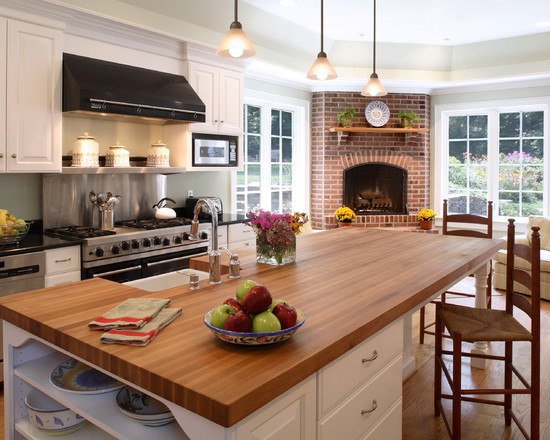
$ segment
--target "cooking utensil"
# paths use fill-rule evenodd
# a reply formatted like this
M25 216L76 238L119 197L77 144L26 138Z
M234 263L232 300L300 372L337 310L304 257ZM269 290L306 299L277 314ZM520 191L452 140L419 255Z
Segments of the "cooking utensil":
M155 219L171 219L176 217L176 213L173 209L166 207L165 201L169 201L175 204L176 203L173 199L167 198L163 198L156 204L152 206L155 211Z

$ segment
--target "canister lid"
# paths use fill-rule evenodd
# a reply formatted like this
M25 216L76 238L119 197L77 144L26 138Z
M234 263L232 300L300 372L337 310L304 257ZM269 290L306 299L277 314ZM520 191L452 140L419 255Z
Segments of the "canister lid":
M82 139L90 139L95 140L95 137L91 136L90 136L88 132L84 132L83 134L77 137L77 139L81 140Z
M167 147L167 144L164 143L160 140L159 140L155 143L151 144L152 147Z

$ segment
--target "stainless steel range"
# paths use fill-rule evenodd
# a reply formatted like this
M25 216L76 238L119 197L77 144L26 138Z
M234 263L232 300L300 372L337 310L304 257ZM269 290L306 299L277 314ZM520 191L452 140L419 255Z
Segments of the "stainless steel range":
M46 229L45 234L61 237L77 237L82 239L82 279L99 277L119 282L125 282L188 268L190 258L207 254L211 223L204 223L199 226L198 240L189 240L191 219L177 218L167 220L152 219L148 220L129 220L116 225L114 230L106 231L80 226L70 226Z

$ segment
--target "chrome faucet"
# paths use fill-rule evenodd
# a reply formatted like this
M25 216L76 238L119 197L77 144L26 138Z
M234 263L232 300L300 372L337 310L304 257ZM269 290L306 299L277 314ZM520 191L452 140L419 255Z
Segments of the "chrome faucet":
M226 252L230 259L229 262L229 272L227 276L227 277L231 279L240 278L240 263L239 259L238 254L231 252L228 248L224 247L219 248Z
M199 225L198 216L205 205L211 215L211 223L212 227L211 236L211 248L208 253L209 257L209 284L221 284L221 258L218 246L218 215L217 210L213 202L207 198L199 199L194 208L194 216L192 221L189 240L198 240L198 231Z

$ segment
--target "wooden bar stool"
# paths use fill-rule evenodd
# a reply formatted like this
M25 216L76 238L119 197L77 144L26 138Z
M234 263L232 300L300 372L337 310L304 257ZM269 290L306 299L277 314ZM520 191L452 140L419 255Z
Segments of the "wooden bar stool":
M437 303L436 309L435 375L434 380L434 407L435 417L442 415L448 432L452 439L461 439L461 402L464 401L504 406L505 425L510 426L513 419L526 439L538 440L540 436L539 418L540 414L540 239L538 227L532 227L532 237L531 246L514 243L514 220L510 218L508 226L506 290L506 310L473 308L445 303ZM461 364L463 357L475 357L504 362L504 388L480 389L462 389ZM513 363L513 342L525 341L531 344L529 382ZM475 354L462 351L462 342L499 341L504 342L504 355L486 354ZM525 394L530 395L530 431L526 430L514 412L512 406L512 395ZM519 308L531 319L530 331L514 318L514 312ZM514 268L514 258L520 258L528 262L531 268L531 274L523 270ZM452 421L450 424L442 404L442 399L452 399ZM443 330L447 330L452 340L452 350L442 350ZM514 282L520 283L531 292L530 298L514 292L513 287ZM450 387L451 394L442 394L442 371ZM450 355L452 363L452 374L443 359L449 360ZM490 395L503 395L502 400L486 397Z
M487 217L470 214L448 214L448 208L447 199L443 200L443 214L442 235L449 235L469 237L492 238L493 226L493 212L492 201L487 202ZM419 343L424 345L424 338L425 334L435 335L434 331L430 329L435 326L435 321L428 324L425 321L425 306L420 309L419 336ZM437 299L431 303L444 302L448 299L448 295L452 295L464 297L475 297L474 293L455 291L446 291ZM490 264L490 268L488 273L486 295L486 307L491 309L492 279L492 264ZM464 224L483 227L483 231L468 229L464 229Z

